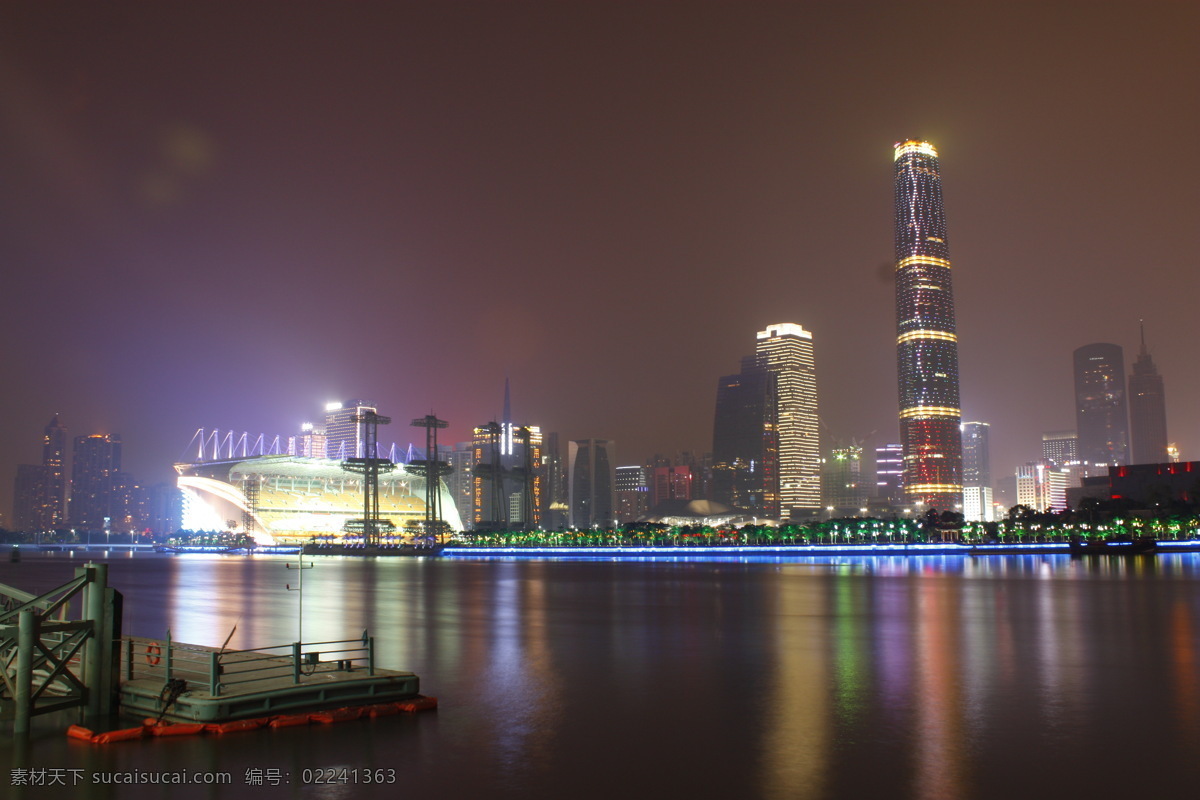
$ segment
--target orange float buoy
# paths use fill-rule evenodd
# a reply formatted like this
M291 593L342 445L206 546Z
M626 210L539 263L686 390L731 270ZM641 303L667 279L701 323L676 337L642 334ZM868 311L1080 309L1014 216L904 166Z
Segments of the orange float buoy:
M310 720L308 714L301 714L297 715L283 715L276 717L269 723L270 727L275 728L305 725L309 724Z
M205 725L205 730L209 733L220 734L259 729L267 726L272 718L255 718L253 719L240 720L221 723L212 723Z
M433 697L419 696L410 700L402 701L395 703L396 707L401 711L408 713L413 713L426 710L434 709L438 706L437 698Z
M157 642L150 642L146 649L146 654L145 656L147 664L151 666L157 666L161 661L161 649Z
M203 723L176 723L175 724L155 725L147 729L150 734L157 737L187 735L192 735L203 733L206 727Z
M96 734L91 730L78 725L70 725L67 730L66 733L68 737L82 740L90 742Z
M359 719L362 715L363 710L359 707L345 707L334 710L314 713L308 716L314 722L325 724L355 720Z
M146 730L143 726L138 728L117 730L95 735L91 741L96 744L105 744L113 742L130 740L142 738L146 734Z
M400 709L396 707L396 703L387 703L383 704L378 704L367 706L363 709L363 715L373 718L378 717L394 715L400 713Z

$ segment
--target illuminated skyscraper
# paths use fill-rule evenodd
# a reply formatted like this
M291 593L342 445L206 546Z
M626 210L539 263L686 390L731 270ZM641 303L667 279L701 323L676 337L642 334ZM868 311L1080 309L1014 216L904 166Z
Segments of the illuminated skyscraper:
M1125 377L1122 347L1107 343L1096 343L1083 346L1074 351L1073 360L1079 459L1094 464L1122 465L1127 463L1128 443L1128 421L1125 391Z
M817 511L821 505L821 466L819 446L818 405L813 338L811 333L797 323L772 324L757 333L755 358L757 365L773 374L775 378L779 497L781 512L786 515L794 509Z
M947 510L960 501L962 490L962 461L957 341L949 255L944 215L937 150L927 142L909 140L895 144L895 229L897 340L901 445L903 449L905 491L911 499Z
M363 423L355 419L366 412L377 412L377 408L372 404L359 400L352 400L344 402L333 402L326 405L325 430L325 446L327 458L341 460L352 458L379 457L378 453L364 454L365 429Z
M1132 464L1166 463L1168 459L1168 444L1163 381L1146 347L1143 328L1141 335L1141 348L1128 380Z

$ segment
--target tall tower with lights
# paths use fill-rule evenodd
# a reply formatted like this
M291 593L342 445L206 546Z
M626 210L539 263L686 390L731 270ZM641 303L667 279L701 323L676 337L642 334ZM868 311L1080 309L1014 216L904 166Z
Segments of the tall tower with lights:
M895 240L899 419L904 465L904 486L909 499L946 510L960 501L962 492L962 454L957 341L949 255L937 150L928 142L908 140L895 144Z

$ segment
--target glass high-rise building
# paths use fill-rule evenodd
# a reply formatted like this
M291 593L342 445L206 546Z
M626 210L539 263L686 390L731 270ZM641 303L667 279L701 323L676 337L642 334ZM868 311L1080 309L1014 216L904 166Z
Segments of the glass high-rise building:
M1078 441L1078 455L1080 460L1094 464L1122 465L1128 463L1128 420L1125 390L1125 373L1122 347L1109 343L1094 343L1075 349L1073 356L1073 363Z
M949 255L937 150L928 142L909 140L895 144L895 227L897 346L901 445L903 450L905 491L910 499L944 509L953 508L962 498L962 460L957 341Z

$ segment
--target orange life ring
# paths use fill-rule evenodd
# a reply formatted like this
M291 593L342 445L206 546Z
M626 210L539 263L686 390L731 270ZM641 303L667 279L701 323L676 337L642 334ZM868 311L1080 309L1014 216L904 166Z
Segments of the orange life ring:
M151 642L147 647L145 656L147 664L151 666L155 666L159 664L161 660L161 649L157 642Z

